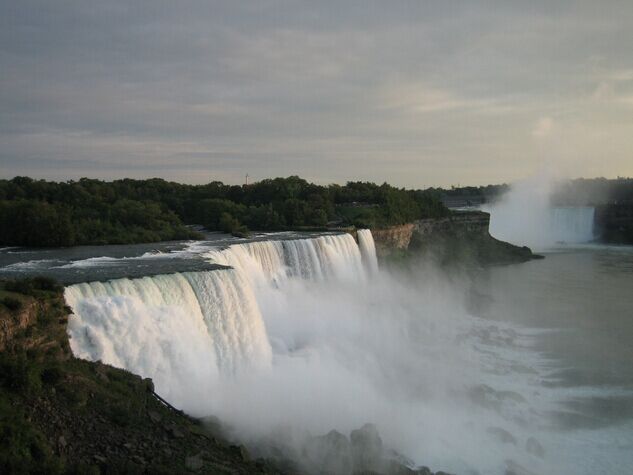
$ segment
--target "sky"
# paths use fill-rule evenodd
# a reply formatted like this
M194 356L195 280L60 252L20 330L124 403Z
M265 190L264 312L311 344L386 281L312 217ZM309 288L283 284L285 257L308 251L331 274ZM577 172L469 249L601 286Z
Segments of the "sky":
M217 180L233 183L293 174L321 184L366 180L418 188L512 182L546 168L571 177L633 176L633 1L375 1L371 0L299 1L273 0L234 1L142 0L127 1L47 0L0 0L0 178L22 175L63 181L87 176L106 179L160 177L180 182L199 183Z

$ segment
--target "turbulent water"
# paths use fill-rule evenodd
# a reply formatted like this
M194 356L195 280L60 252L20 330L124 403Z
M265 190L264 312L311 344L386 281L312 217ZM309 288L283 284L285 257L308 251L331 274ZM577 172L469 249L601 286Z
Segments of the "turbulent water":
M633 342L633 246L582 245L578 246L563 246L545 253L545 259L514 266L486 269L479 274L474 287L473 311L486 319L515 329L505 344L514 351L521 335L530 335L526 342L530 351L527 355L539 355L540 362L500 374L499 383L505 385L511 379L536 413L537 437L545 449L550 470L542 473L585 474L603 473L624 475L630 473L633 466ZM519 360L521 364L528 359L523 355Z
M198 250L205 260L231 268L78 284L67 287L66 297L74 312L68 323L72 349L78 357L103 361L154 379L158 394L193 415L216 415L229 426L232 436L256 449L271 441L298 454L307 435L320 435L335 429L345 434L369 421L376 424L385 444L421 464L456 473L501 473L518 465L538 474L563 473L626 473L633 462L633 408L630 340L633 336L633 303L627 293L633 283L633 252L592 248L548 254L547 259L526 264L478 271L474 276L448 276L421 261L405 272L378 268L371 232L360 230L357 243L350 235L324 235L307 239L269 240Z

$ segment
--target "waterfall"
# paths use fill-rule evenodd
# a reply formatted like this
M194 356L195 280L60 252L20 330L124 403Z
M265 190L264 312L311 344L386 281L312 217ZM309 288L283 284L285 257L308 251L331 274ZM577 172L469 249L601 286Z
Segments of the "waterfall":
M594 238L594 207L524 207L520 210L503 205L485 209L491 213L490 232L494 237L520 245L526 245L540 249L546 248L560 244L577 244L591 242Z
M556 207L551 210L550 219L550 228L552 237L556 242L575 243L584 243L592 241L595 237L594 232L594 223L595 207Z
M375 245L371 231L368 229L359 229L357 233L359 245L363 261L369 272L373 273L377 272L378 269Z
M208 252L205 256L214 262L232 267L221 270L179 273L132 279L125 278L108 281L77 284L66 288L65 297L73 312L68 327L71 347L75 356L93 361L100 361L153 379L158 393L174 404L194 414L209 410L202 402L208 399L218 381L249 371L269 368L272 363L272 350L258 298L267 299L275 290L295 279L310 281L365 279L367 273L377 268L373 240L369 231L359 232L360 248L349 234L319 236L315 238L235 244L225 249Z
M226 249L207 253L207 257L213 262L238 269L248 275L250 279L258 283L279 283L293 277L320 281L330 279L349 280L364 279L367 272L377 267L374 245L370 230L363 230L363 235L360 248L350 234L325 235L314 238L277 241L263 241L232 245Z
M73 312L68 327L71 347L75 356L93 361L100 361L153 379L158 392L172 403L193 413L204 413L202 402L207 399L218 377L230 375L245 369L267 366L271 363L271 349L260 312L250 287L234 269L215 271L162 275L137 279L118 279L103 283L95 282L73 285L66 288L65 297Z
M525 245L538 249L546 249L561 243L570 244L577 244L591 242L594 238L594 207L583 206L555 207L552 203L552 197L557 185L550 178L538 176L512 185L509 192L501 196L499 200L481 209L490 213L490 234L496 238L518 245Z

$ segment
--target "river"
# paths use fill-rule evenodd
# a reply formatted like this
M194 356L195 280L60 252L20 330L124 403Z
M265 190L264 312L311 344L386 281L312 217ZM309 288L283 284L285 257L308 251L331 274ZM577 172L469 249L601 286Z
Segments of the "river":
M503 474L507 471L538 474L629 474L633 458L633 248L593 245L560 245L542 250L545 259L514 265L477 269L456 277L423 262L408 271L377 269L371 233L363 232L360 247L347 235L270 234L258 236L253 242L212 234L207 241L47 250L9 249L0 250L0 275L14 277L44 273L61 279L68 285L66 297L74 312L68 323L72 349L78 357L106 362L154 379L158 394L193 415L215 414L232 427L229 436L257 451L271 442L298 454L306 434L319 435L334 429L346 434L367 422L375 423L385 444L417 463L459 474Z

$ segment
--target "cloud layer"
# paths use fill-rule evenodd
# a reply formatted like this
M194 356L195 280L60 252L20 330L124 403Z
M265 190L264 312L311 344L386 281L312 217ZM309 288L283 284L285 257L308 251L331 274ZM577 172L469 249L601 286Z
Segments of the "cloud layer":
M438 2L396 1L303 2L276 0L251 2L163 1L107 2L0 1L0 170L5 177L21 174L50 178L158 176L185 182L226 181L240 183L246 172L256 179L294 173L322 183L361 179L418 187L457 184L474 184L515 180L552 161L571 176L633 175L633 55L633 3L626 1L594 2Z

